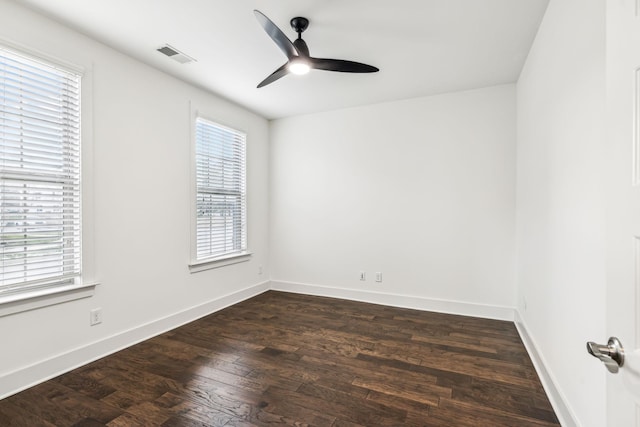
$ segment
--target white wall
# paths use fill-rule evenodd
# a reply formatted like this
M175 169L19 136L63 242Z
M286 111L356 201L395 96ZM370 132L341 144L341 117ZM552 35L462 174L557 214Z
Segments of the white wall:
M271 239L272 279L278 286L294 290L314 290L308 285L333 288L330 294L361 299L363 291L408 296L404 301L426 299L424 304L416 302L416 306L436 309L444 306L431 304L436 300L502 307L515 307L514 235L515 231L515 85L501 86L277 120L271 123ZM383 273L383 283L375 283L373 274L378 271ZM368 274L365 282L358 280L361 269ZM381 295L377 302L391 302L392 298ZM443 309L457 310L455 305ZM353 293L338 292L347 289Z
M603 189L605 66L605 13L603 0L552 0L549 6L517 86L518 106L517 218L518 224L518 309L525 325L559 390L577 422L586 427L605 426L605 370L586 353L585 342L589 340L605 340L606 306L604 250L604 198Z
M100 283L93 297L0 318L0 396L14 388L26 386L31 379L22 369L96 342L107 340L98 350L109 351L133 338L141 339L145 333L157 331L148 324L164 319L159 327L168 328L189 317L176 314L267 281L269 276L268 238L268 124L266 120L232 104L179 81L38 15L10 1L0 0L0 39L9 40L89 69L84 89L90 96L93 120L93 146L84 147L94 153L93 170L85 172L94 178L93 186L85 181L85 192L94 199L93 213L88 218L87 236L95 235L95 257L84 261L95 262L95 277ZM249 243L253 255L251 261L218 269L190 274L187 265L189 260L190 188L190 100L220 123L247 131ZM103 324L89 327L89 310L96 307L103 308ZM64 369L72 358L41 369L38 375L50 375L52 369ZM88 351L82 357L95 357L95 352ZM221 300L225 303L235 302L233 297ZM258 265L263 265L263 275L258 274ZM124 334L123 340L113 339L120 334ZM138 334L131 332L140 328L144 331Z

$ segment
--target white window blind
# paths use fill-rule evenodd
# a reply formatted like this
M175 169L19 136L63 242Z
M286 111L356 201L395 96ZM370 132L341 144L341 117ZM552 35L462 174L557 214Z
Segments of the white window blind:
M0 47L0 295L51 287L74 284L81 271L80 155L80 75Z
M197 261L223 257L244 252L247 248L246 237L245 151L246 141L245 134L197 117L196 122L195 153L196 159L196 213L195 248Z

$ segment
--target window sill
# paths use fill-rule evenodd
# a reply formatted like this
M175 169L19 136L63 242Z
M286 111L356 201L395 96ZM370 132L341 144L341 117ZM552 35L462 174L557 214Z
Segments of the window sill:
M89 284L63 286L54 288L50 288L35 290L28 292L0 296L0 317L48 306L88 297L92 296L98 283L87 283Z
M249 251L222 257L199 261L193 262L189 264L190 273L196 273L202 271L219 268L226 266L240 263L249 261L252 255Z

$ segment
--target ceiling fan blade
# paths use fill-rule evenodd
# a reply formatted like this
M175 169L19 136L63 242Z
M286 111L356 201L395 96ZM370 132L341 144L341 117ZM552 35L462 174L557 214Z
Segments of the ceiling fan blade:
M377 67L357 62L344 60L334 59L313 58L309 58L311 64L311 68L321 70L342 72L355 73L370 73L380 71Z
M271 20L258 10L254 10L254 13L257 19L266 32L287 57L289 59L298 55L298 52L291 41L286 36Z
M289 73L288 68L289 63L287 62L275 71L260 83L258 84L257 88L260 88L274 82Z

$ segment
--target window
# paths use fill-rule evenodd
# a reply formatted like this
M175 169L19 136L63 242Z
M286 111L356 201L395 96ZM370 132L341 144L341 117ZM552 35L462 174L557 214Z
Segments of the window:
M245 134L219 125L201 118L196 118L195 143L196 214L195 223L195 263L245 254L247 248L246 217L245 154L246 138Z
M81 272L80 152L80 75L0 47L0 296L78 284Z

